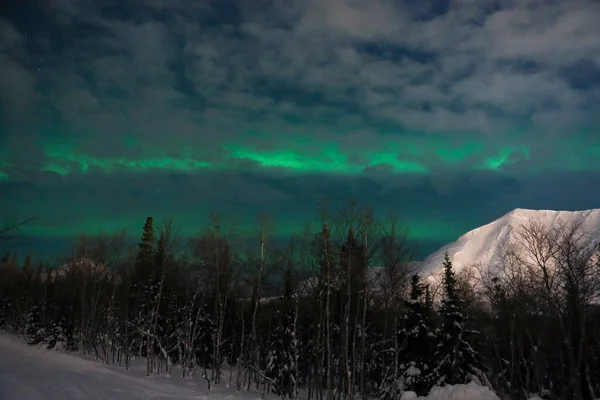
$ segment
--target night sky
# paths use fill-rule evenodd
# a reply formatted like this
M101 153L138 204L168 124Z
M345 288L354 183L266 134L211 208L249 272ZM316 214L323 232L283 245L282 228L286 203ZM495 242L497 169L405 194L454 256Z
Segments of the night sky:
M327 198L332 208L351 197L372 205L379 212L397 211L407 222L422 256L471 229L491 221L516 207L572 210L600 207L600 5L597 1L385 0L48 0L30 1L4 0L0 17L0 210L17 216L37 218L21 232L20 251L55 252L79 234L127 228L137 237L146 217L174 218L185 235L197 232L213 210L236 220L243 229L256 229L259 214L265 210L274 220L277 234L286 236L315 214L322 199Z

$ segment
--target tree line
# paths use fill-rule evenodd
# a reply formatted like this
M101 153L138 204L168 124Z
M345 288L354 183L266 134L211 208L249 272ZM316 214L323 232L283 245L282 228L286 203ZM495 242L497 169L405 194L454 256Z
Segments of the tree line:
M577 223L548 227L534 220L514 230L513 239L501 244L493 263L456 271L447 254L440 273L434 277L420 276L419 265L412 259L405 226L396 217L376 218L371 210L352 204L333 216L324 214L282 245L274 241L274 226L267 217L261 218L250 246L217 216L194 238L181 240L172 221L156 227L152 216L145 221L136 249L130 249L124 232L80 237L69 259L60 265L33 261L29 255L20 264L15 254L5 253L0 265L0 328L22 335L28 343L89 354L104 362L129 368L135 359L145 360L147 375L179 373L185 378L200 378L210 385L227 384L239 390L254 390L293 400L303 391L309 400L398 399L409 390L425 396L432 387L474 381L512 399L527 399L534 394L547 399L593 399L600 396L600 253L597 238L588 237Z

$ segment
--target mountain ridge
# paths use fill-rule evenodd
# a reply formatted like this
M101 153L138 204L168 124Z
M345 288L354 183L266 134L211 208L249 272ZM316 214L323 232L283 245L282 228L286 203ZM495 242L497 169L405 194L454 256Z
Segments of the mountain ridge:
M574 211L550 210L540 210L517 208L493 221L465 233L456 240L442 247L423 260L420 266L424 275L434 275L441 270L445 252L447 251L456 271L460 271L466 268L471 267L479 263L490 265L494 261L499 244L511 238L514 230L533 220L537 220L546 226L555 226L560 223L579 223L584 230L590 235L600 238L600 208Z

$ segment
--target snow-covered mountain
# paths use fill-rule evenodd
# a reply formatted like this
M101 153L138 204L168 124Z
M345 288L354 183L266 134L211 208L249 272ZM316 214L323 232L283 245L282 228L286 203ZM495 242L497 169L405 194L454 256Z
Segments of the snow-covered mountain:
M580 223L583 230L592 237L600 238L600 209L577 211L561 211L543 210L515 209L495 221L466 233L460 237L454 242L444 246L424 260L421 266L423 275L427 276L434 274L441 270L445 252L447 250L456 272L479 263L483 265L490 265L495 259L499 245L504 242L509 241L515 230L531 221L536 220L548 227L556 226L560 223Z
M59 279L64 278L71 273L75 273L83 277L88 277L102 279L114 278L121 279L116 272L110 269L105 265L85 257L71 260L49 272L52 279ZM48 272L45 271L41 273L41 279L44 280L47 278Z

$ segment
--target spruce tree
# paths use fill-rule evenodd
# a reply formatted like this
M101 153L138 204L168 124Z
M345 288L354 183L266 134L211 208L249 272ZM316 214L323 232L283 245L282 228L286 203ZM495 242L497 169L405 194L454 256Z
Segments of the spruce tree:
M404 323L400 331L401 341L403 344L403 348L400 354L403 363L400 377L402 390L415 392L419 395L427 395L432 385L431 378L431 372L434 367L433 351L434 349L432 345L435 336L427 318L427 310L423 300L427 287L421 283L419 275L414 275L411 280L410 298L404 302L406 309L404 317Z
M297 363L298 345L294 328L295 310L284 307L284 311L277 310L275 316L278 322L272 333L267 360L267 364L265 370L265 374L276 386L272 388L273 392L282 397L292 399L296 398L297 378Z
M143 232L138 247L134 276L131 283L132 285L130 295L131 307L137 311L132 324L148 332L150 326L152 306L156 290L156 278L155 263L156 259L155 240L155 233L152 217L148 217L143 227ZM133 336L134 350L138 356L146 356L146 343L147 337L136 331Z
M32 257L31 253L28 253L25 258L23 266L24 271L25 270L32 270Z
M159 237L156 250L155 263L155 272L157 279L163 274L163 269L167 267L168 262L167 245L167 239L165 234L161 233Z
M155 263L155 232L153 224L153 218L148 216L143 228L143 233L140 241L138 244L138 250L136 264L139 273L146 275L149 271L152 271Z
M43 323L40 309L36 304L26 313L25 318L25 335L29 344L37 344L41 342L45 339L45 331L43 327Z
M390 370L386 372L385 380L381 386L378 395L380 399L390 400L398 398L406 391L412 391L420 395L426 395L432 385L432 374L434 366L434 353L435 333L429 322L429 314L426 301L427 286L421 283L419 275L415 274L411 279L409 298L403 301L404 309L397 333L397 337L400 348L397 354L399 367L396 374Z
M463 313L463 301L460 297L457 287L457 280L452 264L446 252L443 265L444 271L443 283L444 295L441 304L440 314L442 318L442 326L438 335L439 339L436 350L435 355L439 363L434 371L434 377L438 386L450 384L464 384L474 380L485 379L483 375L481 359L479 355L471 346L467 340L468 336L475 333L466 329L465 324L465 317Z

